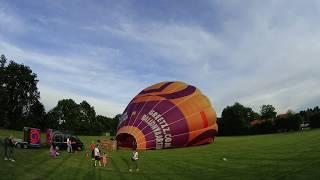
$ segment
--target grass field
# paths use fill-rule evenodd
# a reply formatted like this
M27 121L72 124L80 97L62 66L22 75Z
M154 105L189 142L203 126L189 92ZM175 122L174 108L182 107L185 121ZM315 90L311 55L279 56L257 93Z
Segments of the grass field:
M152 180L157 179L161 180L168 179L177 180L196 179L200 180L205 179L314 179L320 179L320 130L310 130L302 132L295 132L267 135L232 137L217 137L213 144L197 147L163 150L146 151L138 153L140 158L139 162L140 172L128 172L128 165L131 152L123 150L106 154L110 157L108 167L104 168L100 167L97 168L93 167L91 160L86 160L85 154L88 150L73 154L69 154L63 151L61 156L54 158L49 157L49 148L33 149L15 149L16 162L11 162L0 159L0 179L91 179L140 179L138 180L148 179ZM22 137L22 132L4 130L0 130L0 138L2 139L11 133L17 137ZM90 140L95 140L100 137L79 136L85 142L87 150ZM0 150L3 155L3 146ZM42 138L46 137L42 134Z

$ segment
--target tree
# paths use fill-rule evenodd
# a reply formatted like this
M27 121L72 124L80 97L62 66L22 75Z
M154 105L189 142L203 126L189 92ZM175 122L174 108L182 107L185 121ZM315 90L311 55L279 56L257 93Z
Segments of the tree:
M5 67L7 60L5 56L3 55L1 55L0 60L0 126L8 126L4 124L7 123L8 123L7 113L8 109L7 110L8 98L8 94L6 90L5 77Z
M51 110L46 114L44 118L46 123L44 124L46 124L46 128L57 129L59 129L59 119L60 115L58 111L56 111L53 109Z
M300 129L300 126L302 122L302 116L301 118L300 114L297 114L292 111L289 110L287 113L288 117L287 115L288 120L287 121L288 125L287 123L287 128L288 130L292 130L296 131Z
M277 113L275 112L275 108L271 105L262 105L260 113L261 113L261 118L266 120L267 119L273 119L275 118Z
M121 114L117 114L112 120L111 127L110 135L113 136L115 136L117 131L117 127L120 119L121 118Z
M4 98L6 101L5 105L6 109L5 108L6 114L6 120L4 123L5 127L13 129L22 129L24 125L23 122L24 117L29 113L31 106L38 102L40 95L37 88L37 82L38 84L37 76L29 67L22 64L18 64L12 61L11 60L8 66L4 66L4 60L1 60L1 67L5 69L3 71L5 75L2 81L2 91L5 91L6 97Z
M96 113L93 106L92 106L86 101L82 101L80 104L79 109L80 107L80 126L78 130L79 131L84 133L88 133L89 131L93 131L94 127L96 129L97 124L96 121Z
M80 129L80 121L81 117L79 105L73 100L71 99L63 99L58 102L57 106L52 109L50 113L50 118L52 118L59 123L58 127L60 130L64 130L75 131Z
M81 120L80 109L79 105L73 100L71 99L65 99L58 102L58 107L61 107L61 109L60 109L63 114L61 115L63 115L61 119L63 122L63 129L74 131L80 130L79 129Z
M261 120L256 124L251 126L250 129L250 133L253 134L265 134L272 133L276 132L276 129L275 128L272 120Z
M302 118L300 114L297 114L290 110L285 114L283 114L276 117L274 121L275 127L278 131L289 131L291 130L296 131L300 129L300 125L302 122Z
M96 117L96 121L100 123L102 126L104 131L107 132L111 132L112 130L113 124L113 120L114 122L113 118L106 117L104 116L99 115Z
M259 120L261 117L258 113L254 111L250 108L247 109L248 113L248 119L250 122L254 120Z
M320 108L317 106L313 108L314 109L309 108L306 110L302 111L301 110L299 114L302 116L303 120L303 122L308 123L310 123L310 127L312 125L316 125L314 123L316 123L314 118L312 119L313 123L312 124L311 121L311 116L313 116L318 113L320 113Z
M79 105L71 99L64 99L59 101L56 107L49 111L46 117L47 121L54 126L56 125L58 129L71 131L78 134L99 135L103 132L111 129L113 121L113 119L102 116L97 116L93 106L92 106L86 101L82 101Z
M248 132L249 126L249 122L253 120L257 114L250 108L245 107L239 103L237 102L232 106L227 106L227 107L223 109L222 116L218 123L219 123L219 133L222 135L236 135L247 134Z
M64 116L62 111L60 106L59 108L58 105L56 106L47 113L45 118L47 122L48 128L55 129L56 129L62 130L63 128L62 127L64 122L63 119Z
M48 126L48 125L45 118L46 114L45 109L42 103L38 101L36 103L32 105L28 114L26 117L24 122L24 126L33 127L39 128L43 130L49 127Z
M311 128L320 128L320 112L317 112L313 113L310 117L310 124Z

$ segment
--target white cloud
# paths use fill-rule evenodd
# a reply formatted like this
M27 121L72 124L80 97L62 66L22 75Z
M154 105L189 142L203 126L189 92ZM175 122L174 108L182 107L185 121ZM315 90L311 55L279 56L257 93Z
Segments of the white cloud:
M21 29L23 29L24 25L23 21L18 17L11 13L10 12L5 4L0 4L0 24L1 24L0 28L0 32L2 31L6 31L18 33L24 30Z
M230 62L227 70L223 73L225 77L213 78L210 80L218 84L208 87L209 91L215 91L208 94L216 100L219 113L224 106L233 104L235 101L239 101L258 110L262 104L273 104L280 113L284 113L289 109L300 110L306 102L311 102L320 96L315 90L320 88L319 80L320 73L317 69L320 65L318 58L320 54L319 50L320 46L315 39L320 39L320 31L316 16L312 17L306 16L307 12L302 10L301 6L286 6L286 4L253 4L255 5L247 6L243 10L249 14L242 12L239 17L230 19L225 24L225 42L231 41L226 37L230 36L234 42L229 44L225 44L226 49L223 58ZM234 10L230 7L229 11Z
M86 101L91 105L94 106L97 115L103 115L109 117L113 117L119 113L122 113L126 105L111 101L109 99L99 98L91 96L83 96L79 95L74 92L70 92L62 89L56 89L56 87L50 87L45 85L41 85L40 84L39 89L41 93L41 97L40 101L45 105L47 111L51 110L52 108L56 106L59 100L66 99L72 99L78 104L85 100Z
M173 62L184 65L188 65L209 60L211 56L220 51L223 50L223 42L216 37L216 35L208 32L199 26L192 25L166 24L159 23L143 24L138 24L122 19L118 27L114 27L106 25L103 25L99 27L94 27L86 26L85 29L92 31L97 31L101 30L106 31L115 35L127 38L128 40L135 41L142 44L145 47L149 47L154 55L160 57L164 60L169 60L171 64Z
M115 71L110 67L101 61L93 59L90 60L82 56L54 56L35 52L20 48L8 43L0 41L0 48L4 54L9 55L7 58L29 65L36 74L38 74L40 92L42 100L47 110L49 110L56 105L57 101L63 98L76 98L75 101L80 101L85 100L95 107L98 113L106 115L112 116L123 111L124 105L130 101L145 85L137 80L122 72ZM87 47L87 49L93 49L91 48Z
M139 24L131 21L122 20L117 28L104 25L103 29L116 35L125 37L143 44L149 48L154 55L162 57L166 62L180 64L175 70L184 76L186 81L197 84L213 101L219 112L226 106L238 101L253 107L258 111L260 106L264 104L273 104L277 109L279 113L285 112L289 109L299 110L304 103L320 95L311 90L310 94L306 95L304 89L318 89L320 85L317 80L320 76L319 71L315 68L320 67L318 59L320 46L316 39L320 39L320 27L317 22L317 17L308 14L304 3L302 9L299 3L294 5L273 1L265 4L256 3L240 6L230 3L223 4L225 7L226 15L234 11L237 16L226 18L226 22L222 24L224 32L215 33L208 31L204 28L196 25L152 23ZM313 6L311 2L307 7Z
M121 107L138 92L158 80L166 80L177 79L196 85L211 99L219 115L225 106L230 105L237 101L253 108L258 111L260 106L264 104L273 104L281 114L289 109L298 110L319 98L319 94L316 90L320 88L320 70L319 52L320 26L318 22L320 6L319 1L298 2L286 1L269 1L265 2L245 1L219 1L214 3L216 12L211 15L221 17L220 22L215 24L209 22L205 25L175 21L159 21L155 19L151 21L142 22L131 17L132 10L127 6L119 12L107 12L115 15L119 19L112 21L117 23L112 24L108 21L95 22L96 26L85 23L80 25L80 30L89 33L99 33L103 38L116 39L119 49L100 45L63 45L72 51L66 55L51 55L44 52L37 52L32 49L19 48L19 46L5 41L0 41L0 50L17 60L21 60L27 64L32 63L41 66L50 71L40 73L41 77L46 85L50 84L53 91L60 89L49 82L50 80L67 85L77 90L70 92L74 98L86 92L93 96L84 96L92 99L101 109L102 103L95 100L100 96L107 98L107 102L112 101L115 107ZM139 64L150 69L146 72L138 68L134 64ZM26 24L14 16L16 24ZM129 64L134 66L118 67L124 64ZM46 23L46 19L39 18L40 22ZM2 16L9 16L0 13L0 21ZM49 96L47 92L41 93Z

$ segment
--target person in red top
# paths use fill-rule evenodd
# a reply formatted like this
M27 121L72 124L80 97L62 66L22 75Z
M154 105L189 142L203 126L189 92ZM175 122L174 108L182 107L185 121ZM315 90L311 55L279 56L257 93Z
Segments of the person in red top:
M95 157L94 156L94 152L95 146L93 140L90 145L91 154L92 160L96 160L94 159Z

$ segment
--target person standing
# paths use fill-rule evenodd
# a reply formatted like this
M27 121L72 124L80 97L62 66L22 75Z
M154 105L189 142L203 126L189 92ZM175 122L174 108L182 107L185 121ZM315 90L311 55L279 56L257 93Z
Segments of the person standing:
M51 157L55 157L56 156L56 152L55 148L54 143L52 143L50 149L50 155Z
M94 152L95 146L93 142L93 140L90 145L91 155L92 160L96 160L94 159L95 157L94 156Z
M97 166L97 162L98 162L100 167L101 167L100 155L100 151L98 143L94 149L94 153L95 159L94 166L96 167Z
M14 155L14 150L13 152L14 144L13 136L10 135L9 137L5 138L4 142L5 154L4 160L9 160L13 162L15 162Z
M71 151L69 149L69 139L68 137L66 142L67 146L67 152Z
M102 163L103 167L106 167L107 163L107 156L105 152L104 152L101 158L102 159Z
M135 166L136 171L139 171L138 164L139 157L138 156L138 152L135 148L132 153L131 162L132 160L131 166L129 170L131 173L132 171L133 166Z
M67 138L67 150L70 154L72 151L72 143L70 139L71 138Z

